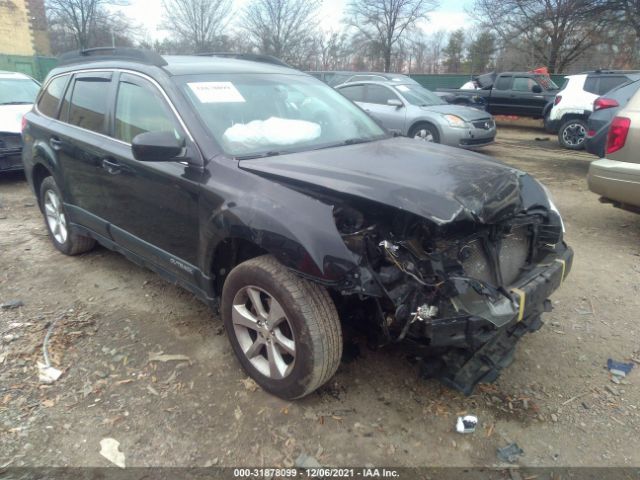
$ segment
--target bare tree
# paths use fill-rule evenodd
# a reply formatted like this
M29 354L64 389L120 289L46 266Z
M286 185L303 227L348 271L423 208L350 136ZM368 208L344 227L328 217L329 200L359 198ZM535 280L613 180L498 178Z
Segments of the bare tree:
M231 0L163 0L162 3L164 20L162 28L172 33L178 43L189 45L196 54L214 50L220 43L220 39L231 18Z
M242 18L242 27L256 49L263 53L275 56L293 64L298 64L315 33L317 26L316 16L319 6L318 0L253 0L245 7Z
M119 0L49 0L47 4L49 23L53 29L57 29L58 36L62 35L73 39L74 48L85 49L96 45L96 34L98 30L107 28L112 23L121 27L128 22L124 17L119 17L116 22L111 22L110 16L106 12L106 6L125 5L125 1ZM118 32L113 31L114 35Z
M610 17L596 0L476 0L474 9L475 15L487 28L492 30L506 43L518 48L525 54L531 53L535 62L545 64L551 73L562 71L597 44L600 34L607 25Z
M381 46L384 59L384 70L389 71L393 49L399 41L418 20L426 19L428 14L437 6L437 0L350 0L347 9L347 23L355 28L371 41Z

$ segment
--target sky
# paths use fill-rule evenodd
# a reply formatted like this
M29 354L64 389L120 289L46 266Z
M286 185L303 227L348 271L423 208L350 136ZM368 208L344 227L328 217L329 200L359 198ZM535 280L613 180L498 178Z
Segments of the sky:
M151 40L161 40L167 37L168 33L159 28L162 21L162 7L161 0L129 0L129 5L125 6L114 7L142 26L146 34L142 34L142 39ZM473 0L440 0L440 6L429 15L429 22L423 22L420 27L427 33L439 30L451 31L469 25L470 20L464 9L471 6ZM347 0L322 0L322 6L320 12L321 26L326 30L339 30L341 26L341 19ZM246 4L248 0L233 0L234 9L240 9Z

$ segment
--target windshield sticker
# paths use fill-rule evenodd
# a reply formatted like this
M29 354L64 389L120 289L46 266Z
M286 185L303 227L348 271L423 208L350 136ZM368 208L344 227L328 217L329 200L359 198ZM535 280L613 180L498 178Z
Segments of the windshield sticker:
M231 82L192 82L187 84L201 103L238 103L245 102L244 98L241 94Z
M403 92L405 92L409 91L409 88L407 86L403 85L398 85L400 86L395 87L399 90Z

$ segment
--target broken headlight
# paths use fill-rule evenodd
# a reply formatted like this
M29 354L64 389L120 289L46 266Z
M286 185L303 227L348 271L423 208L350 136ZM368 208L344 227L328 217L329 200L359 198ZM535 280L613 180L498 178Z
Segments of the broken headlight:
M547 196L548 201L550 210L556 214L559 220L563 233L566 233L565 226L561 215L554 201L553 196L550 191L545 185L540 182L536 180L541 187L544 191Z

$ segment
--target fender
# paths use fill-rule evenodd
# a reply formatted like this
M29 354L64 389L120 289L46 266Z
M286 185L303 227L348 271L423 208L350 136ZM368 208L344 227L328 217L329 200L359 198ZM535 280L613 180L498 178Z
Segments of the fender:
M545 106L543 109L542 114L542 116L543 118L547 116L553 107L554 103L554 101L549 101Z

